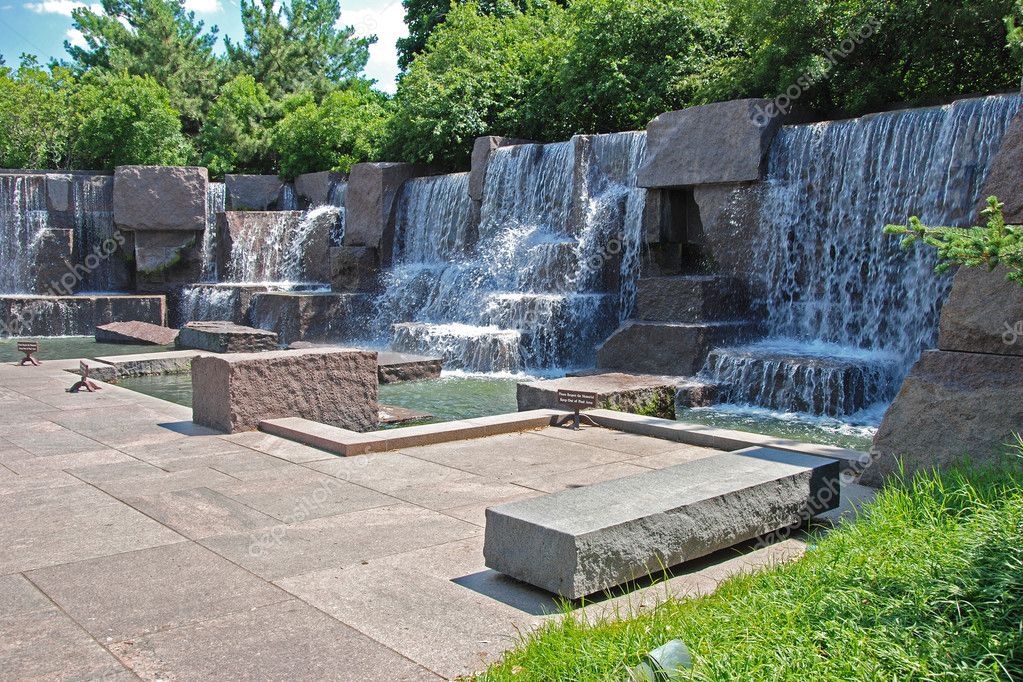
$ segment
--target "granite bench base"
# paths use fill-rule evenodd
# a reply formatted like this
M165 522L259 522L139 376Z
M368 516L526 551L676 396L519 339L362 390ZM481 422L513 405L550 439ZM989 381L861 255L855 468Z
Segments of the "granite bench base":
M576 599L660 573L671 567L802 522L839 506L840 467L837 461L766 448L753 448L709 457L668 468L516 502L487 509L484 554L487 567L569 599Z

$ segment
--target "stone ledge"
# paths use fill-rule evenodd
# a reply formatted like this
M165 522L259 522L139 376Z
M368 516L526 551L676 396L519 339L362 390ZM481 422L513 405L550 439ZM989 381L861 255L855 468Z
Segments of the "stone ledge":
M538 429L550 426L554 418L566 413L552 410L536 410L528 412L515 413L402 428L398 429L360 433L301 418L266 419L260 422L259 429L264 432L345 456L351 456L392 451L400 449L465 440Z
M731 451L752 447L763 447L838 460L844 468L859 470L869 461L869 455L865 452L826 445L808 443L759 434L718 428L626 413L597 409L586 412L598 425L626 432L693 445Z
M111 367L115 370L115 378L185 373L190 372L192 360L204 352L196 350L181 350L175 351L118 356L96 357L95 361Z

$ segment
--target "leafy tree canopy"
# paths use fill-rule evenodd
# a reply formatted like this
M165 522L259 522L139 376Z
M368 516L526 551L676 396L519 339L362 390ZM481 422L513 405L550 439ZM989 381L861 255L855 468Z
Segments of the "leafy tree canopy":
M219 84L221 67L213 51L219 30L214 26L207 32L202 21L196 20L194 13L185 11L182 0L101 0L102 12L94 12L87 7L76 8L72 13L74 27L82 33L87 46L81 47L65 42L65 46L77 71L97 70L112 74L127 74L150 77L168 91L171 105L178 110L190 132L197 132L207 105L211 102Z
M340 25L341 12L338 0L291 0L285 3L274 0L240 0L244 37L240 42L225 40L227 55L233 74L248 73L263 86L272 99L278 100L289 94L310 90L322 95L338 84L346 84L358 78L367 64L369 46L377 41L375 36L354 38L354 27Z
M63 67L55 66L47 69L40 66L33 57L24 55L17 71L0 65L0 167L13 168L63 169L69 166L73 120L72 116L75 81L73 74Z
M270 173L276 170L270 147L270 130L273 123L278 117L278 107L270 98L265 88L249 74L241 74L225 84L216 100L211 106L199 137L203 165L207 166L212 177L220 177L227 173Z
M182 133L178 113L171 105L169 92L152 78L126 74L118 75L90 74L84 78L76 97L77 127L74 151L78 167L111 170L116 166L134 164L161 165L182 165L190 162L194 154L189 142Z

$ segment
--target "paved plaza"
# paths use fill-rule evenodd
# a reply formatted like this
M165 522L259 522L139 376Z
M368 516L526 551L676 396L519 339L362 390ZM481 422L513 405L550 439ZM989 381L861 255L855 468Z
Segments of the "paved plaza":
M553 428L346 458L258 432L227 436L193 425L189 409L107 384L97 393L67 394L77 361L54 361L37 368L0 365L0 676L7 679L253 679L430 680L455 678L481 670L544 618L558 617L559 605L550 595L486 569L483 562L484 510L489 506L661 468L713 455L721 451L596 428L574 431ZM770 545L728 550L676 571L670 580L584 606L588 617L650 607L665 596L707 593L730 574L798 556L804 547L797 537Z

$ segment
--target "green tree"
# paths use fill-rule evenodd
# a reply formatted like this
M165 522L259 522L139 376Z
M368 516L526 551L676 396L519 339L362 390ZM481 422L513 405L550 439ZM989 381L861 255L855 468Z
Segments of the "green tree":
M70 162L70 149L73 137L72 126L72 103L76 84L73 74L66 69L58 66L43 69L33 56L23 55L18 70L0 66L0 167L13 168L65 169Z
M405 10L405 22L408 28L408 36L397 40L398 64L403 71L407 69L417 55L425 50L429 37L446 19L448 13L452 7L463 3L465 0L401 0ZM553 1L564 6L564 0L480 0L476 3L482 13L506 17L518 12L544 7Z
M251 75L243 74L236 77L224 85L219 96L211 105L199 137L199 142L202 153L202 163L207 166L212 176L221 177L227 173L270 173L276 170L270 147L270 131L279 114L265 89Z
M234 73L249 73L265 87L271 98L277 100L289 94L311 90L322 95L335 86L346 84L358 78L367 64L369 46L377 41L375 36L354 38L354 27L340 25L341 12L338 0L291 0L285 3L274 0L240 0L244 38L239 42L225 41L227 56Z
M388 115L388 103L385 96L373 90L366 83L357 83L351 87L333 91L318 104L310 93L294 95L284 102L285 115L274 128L271 143L272 150L279 159L281 177L291 178L301 173L328 170L348 172L353 164L376 158Z
M718 1L706 0L579 0L570 7L568 21L574 28L573 37L557 76L558 107L555 119L562 124L561 130L549 130L548 134L596 133L644 128L649 120L663 112L692 105L697 99L716 63L732 52L732 42L727 32L727 18Z
M180 165L190 162L193 152L182 132L179 114L171 105L169 92L152 78L129 75L87 74L76 97L77 129L74 152L78 167L112 170L115 166L133 164L164 165Z
M78 71L97 70L111 74L128 74L151 77L169 92L171 105L180 112L188 132L197 133L207 104L211 102L221 80L221 67L213 51L218 31L215 26L206 32L203 21L197 21L193 12L185 11L182 0L101 0L102 12L94 12L85 6L73 10L73 26L82 33L87 46L81 47L65 42L65 47Z
M454 168L466 166L474 138L487 133L541 139L551 123L551 113L558 95L549 82L568 44L571 28L565 20L565 11L555 5L524 13L516 11L509 16L488 15L474 2L453 7L443 26L431 36L427 50L414 61L399 83L385 151L392 158L443 165Z

